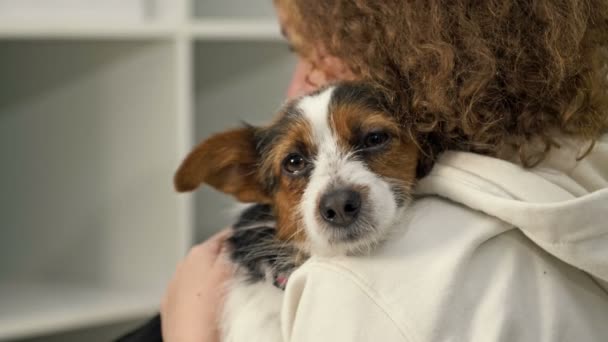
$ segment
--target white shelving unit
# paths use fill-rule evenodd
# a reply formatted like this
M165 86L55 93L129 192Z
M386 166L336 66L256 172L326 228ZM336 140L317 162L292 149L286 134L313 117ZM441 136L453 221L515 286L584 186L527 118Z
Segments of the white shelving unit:
M269 0L113 0L98 13L85 12L96 0L54 0L55 6L48 6L49 0L0 0L0 186L0 341L28 338L141 318L156 311L163 290L177 263L191 245L230 223L230 199L206 188L193 195L176 195L172 187L173 172L192 145L213 132L238 125L241 120L255 123L270 119L282 101L294 61L282 41Z

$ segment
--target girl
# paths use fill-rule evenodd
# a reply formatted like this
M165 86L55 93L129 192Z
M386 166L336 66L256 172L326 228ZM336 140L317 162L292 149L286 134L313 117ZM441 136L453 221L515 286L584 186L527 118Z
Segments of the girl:
M288 92L293 97L337 80L367 80L389 93L403 126L418 143L425 157L415 203L402 231L369 257L328 259L312 258L291 277L287 286L281 322L285 341L600 341L608 335L608 224L603 220L608 209L608 109L607 87L608 3L604 0L485 0L481 1L399 0L275 0L285 36L300 59ZM163 334L166 341L217 341L217 313L221 303L221 285L231 270L219 256L224 233L193 249L179 267L163 301Z

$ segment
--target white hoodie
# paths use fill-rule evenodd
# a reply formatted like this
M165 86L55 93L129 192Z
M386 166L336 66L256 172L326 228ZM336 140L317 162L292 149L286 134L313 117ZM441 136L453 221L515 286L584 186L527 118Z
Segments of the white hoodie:
M291 276L286 291L281 320L284 340L292 342L425 341L608 341L608 135L597 142L593 152L581 161L575 160L586 148L569 141L562 141L562 147L553 151L539 167L528 171L510 162L469 153L445 152L429 176L419 183L417 190L422 197L414 202L400 230L370 257L313 258Z

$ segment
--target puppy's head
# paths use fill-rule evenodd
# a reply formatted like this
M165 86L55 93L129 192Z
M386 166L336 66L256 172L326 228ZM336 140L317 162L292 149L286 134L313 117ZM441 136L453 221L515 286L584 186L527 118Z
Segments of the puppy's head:
M403 133L378 92L362 84L337 84L290 102L283 108L273 123L265 127L247 127L215 135L196 147L185 160L175 175L175 184L178 191L191 191L204 182L245 202L269 203L273 206L277 220L278 237L284 240L293 240L316 253L328 254L357 252L382 240L408 203L409 195L415 180L418 151L415 144Z

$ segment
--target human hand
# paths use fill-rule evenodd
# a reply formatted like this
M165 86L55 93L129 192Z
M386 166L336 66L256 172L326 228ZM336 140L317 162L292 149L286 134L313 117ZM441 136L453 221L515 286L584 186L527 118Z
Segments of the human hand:
M177 269L167 289L161 305L162 331L164 341L171 342L219 342L219 329L218 325L225 291L225 283L232 275L233 267L222 255L223 246L226 238L230 236L230 229L225 229L199 245L193 247L185 258L178 264Z

